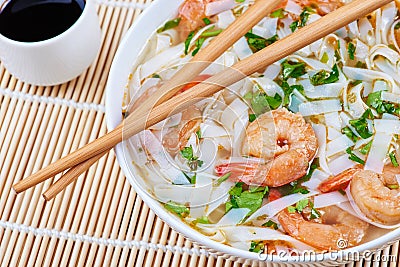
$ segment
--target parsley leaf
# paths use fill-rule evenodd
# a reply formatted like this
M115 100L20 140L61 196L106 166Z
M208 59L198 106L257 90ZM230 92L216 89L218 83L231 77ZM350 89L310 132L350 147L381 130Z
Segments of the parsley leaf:
M163 27L159 28L157 31L157 33L161 33L162 32L173 28L178 26L181 20L181 18L177 18L166 22Z
M331 72L327 72L326 70L322 70L315 74L310 78L310 83L311 81L312 85L316 86L320 85L333 83L339 80L339 71L337 65L335 64Z
M249 114L249 122L252 122L256 120L257 116L256 114Z
M276 231L278 228L278 224L275 222L271 220L270 220L265 223L261 225L263 226L275 229Z
M281 18L281 19L285 17L284 10L281 8L276 10L270 14L270 17L275 18Z
M344 127L341 131L342 134L344 134L350 139L354 142L356 142L358 138L356 134L355 135L349 127Z
M399 114L400 110L398 106L392 103L384 102L381 98L382 91L377 91L379 92L374 92L369 94L367 98L367 105L373 108L380 114L386 113L393 114Z
M305 74L306 72L305 67L305 63L298 63L286 60L281 63L283 79L286 80L289 78L297 78Z
M190 145L189 147L184 147L180 152L183 158L187 160L187 163L191 171L196 171L198 167L200 167L202 166L204 162L200 160L199 160L197 156L194 156L193 149L194 148Z
M354 55L356 50L356 46L353 43L349 42L348 45L348 51L349 57L352 61L353 60L355 59L355 55Z
M265 245L264 245L263 241L257 241L259 242L253 241L251 241L251 244L249 250L251 252L259 253L263 253L265 249Z
M170 201L166 203L165 202L164 206L167 210L172 212L176 214L180 217L183 218L189 215L190 211L191 210L187 207L183 205L176 203L172 201Z
M360 149L360 153L362 153L364 155L368 154L370 149L372 145L372 141L369 142Z
M268 108L274 109L278 108L282 103L282 98L279 94L275 94L275 96L271 97L264 93L258 92L254 93L248 92L244 97L244 98L249 100L255 116L257 116L264 113L270 109Z
M374 117L371 110L369 109L363 113L363 114L360 119L351 120L349 121L350 125L354 127L358 134L364 139L366 139L372 136L374 134L369 130L367 118L369 119L373 119Z
M293 33L297 28L300 28L306 26L306 24L310 15L310 11L314 11L312 9L306 8L305 8L300 15L300 16L299 20L295 21L289 26Z
M279 36L275 35L267 39L264 38L258 35L249 32L245 34L245 36L246 38L249 46L254 53L277 41Z
M248 208L251 212L248 214L252 213L261 207L263 199L267 189L263 187L261 187L254 191L253 192L249 190L243 191L243 182L237 182L229 191L230 199L225 205L225 211L227 212L233 208Z

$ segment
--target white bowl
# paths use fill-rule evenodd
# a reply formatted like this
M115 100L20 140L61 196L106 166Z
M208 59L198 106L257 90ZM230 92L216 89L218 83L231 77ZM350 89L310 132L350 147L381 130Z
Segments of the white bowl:
M119 46L111 67L106 89L106 116L107 126L109 130L113 129L122 121L122 102L124 89L128 83L128 77L133 71L134 65L138 56L150 37L161 24L172 17L177 14L177 9L184 0L156 0L151 6L144 11L129 30ZM137 179L139 175L131 166L131 161L127 158L121 143L116 146L115 150L118 161L126 177L135 190L147 205L164 221L175 230L191 240L204 247L211 253L241 261L260 261L259 255L255 253L234 248L214 241L203 235L184 223L176 216L170 213L157 201L146 192L139 183ZM307 262L311 261L318 266L335 266L339 263L351 262L353 258L368 256L370 253L378 251L400 239L400 228L354 248L334 253L326 253L317 257L304 258L296 257L281 257L277 256L269 257L265 260L272 262L290 263Z

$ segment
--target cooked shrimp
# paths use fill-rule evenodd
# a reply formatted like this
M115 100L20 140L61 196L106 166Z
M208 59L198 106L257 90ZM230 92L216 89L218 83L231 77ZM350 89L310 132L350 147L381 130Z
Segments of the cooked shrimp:
M275 187L287 184L301 177L307 173L309 161L314 157L317 149L317 139L311 125L307 123L301 115L292 113L285 108L282 108L263 114L259 117L247 127L245 140L242 149L245 154L267 160L267 164L243 163L236 163L217 165L216 172L220 175L231 171L231 179L243 181L247 184L254 184Z
M178 15L181 19L179 25L178 30L182 39L185 39L191 31L195 30L199 27L204 25L203 18L206 17L205 12L205 8L207 3L215 1L213 0L186 0L179 8Z
M387 165L385 166L382 174L378 174L372 171L359 169L350 169L336 176L330 178L320 184L319 190L323 192L329 192L346 188L349 183L351 195L356 205L366 217L376 222L384 224L389 224L400 223L400 189L395 175L400 173L400 168L398 168Z
M308 160L301 154L295 150L291 150L286 153L285 157L278 157L275 159L264 164L258 163L230 163L217 165L215 169L218 175L222 175L231 172L230 179L236 181L241 181L249 185L255 185L275 187L281 186L289 183L303 176L307 173L308 165Z
M178 126L169 129L167 133L163 136L162 141L163 146L165 147L167 151L173 155L185 147L191 135L199 130L200 124L202 121L201 116L201 112L196 106L192 106L185 109L182 113L182 117L180 122Z
M355 246L359 244L365 235L369 224L343 210L335 206L331 206L320 210L322 223L313 222L306 220L299 212L290 213L286 208L278 214L278 219L284 230L291 236L320 250L337 250Z
M306 122L301 115L290 112L285 108L281 108L263 114L254 121L250 123L246 130L247 134L242 149L245 154L252 156L267 159L276 158L280 156L288 158L285 154L292 150L295 150L301 154L309 161L312 160L317 150L317 138L310 124Z
M332 176L322 182L318 187L318 188L321 192L326 193L339 190L343 190L346 189L351 180L355 173L362 170L362 169L357 167L355 168L351 168L335 176Z
M367 218L380 223L390 225L400 223L400 191L399 186L395 178L394 174L400 174L400 170L393 167L386 167L383 175L381 175L371 171L361 171L356 173L353 177L350 183L350 191L355 203Z
M337 0L295 0L293 1L302 7L309 6L316 8L317 12L321 15L324 15L335 10L344 5L343 1ZM285 8L287 4L288 0L285 0L280 4L278 8Z

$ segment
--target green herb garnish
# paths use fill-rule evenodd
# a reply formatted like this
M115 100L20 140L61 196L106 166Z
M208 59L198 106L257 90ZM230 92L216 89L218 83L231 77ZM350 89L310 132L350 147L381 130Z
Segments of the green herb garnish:
M219 30L209 30L204 32L199 36L202 37L211 37L219 35L223 30L221 29L217 29Z
M252 122L256 120L257 116L256 114L249 114L249 122Z
M326 70L322 70L317 73L310 78L310 82L315 86L333 83L339 80L339 71L337 65L335 64L331 72L327 72Z
M183 218L189 215L190 211L191 210L187 207L183 205L176 203L172 201L170 201L166 203L165 202L164 206L167 210L172 212L176 214L180 217Z
M187 163L191 171L196 171L198 167L200 167L202 166L204 162L200 160L199 160L197 156L194 156L193 149L194 148L190 145L189 147L184 147L180 152L183 158L187 160Z
M211 22L209 18L206 17L202 19L206 26L207 25L211 24Z
M265 249L265 245L264 245L263 241L251 241L251 244L249 250L251 252L259 253L263 253Z
M279 94L275 94L275 96L271 97L264 93L259 92L253 93L249 92L243 97L246 99L250 100L250 103L255 115L257 116L264 113L270 109L275 109L279 107L282 103L282 98Z
M398 162L396 158L395 152L393 151L389 153L389 155L391 162L394 167L398 167L399 166Z
M219 185L225 181L230 177L231 173L232 172L229 172L225 174L217 179L216 184L217 185Z
M354 142L356 142L358 138L356 134L355 135L349 127L346 127L342 129L341 132L343 134L344 134L350 139Z
M367 119L373 119L374 117L371 110L369 109L367 109L363 114L360 119L352 120L349 121L350 125L354 127L358 134L364 139L366 139L372 136L373 134L374 133L370 132Z
M360 158L356 155L354 154L350 147L346 149L346 153L350 155L349 156L348 158L353 161L354 161L363 165L365 165L365 161Z
M186 56L188 53L189 48L191 40L193 39L194 35L194 31L193 31L189 33L187 38L184 43L185 44L185 48L184 52Z
M267 39L264 38L258 35L249 32L245 34L245 36L246 38L249 46L254 53L277 41L279 36L275 35Z
M275 229L276 231L278 228L278 224L275 222L271 220L270 220L265 223L261 225L263 226Z
M369 152L372 145L372 141L369 142L360 149L360 153L364 154L362 155L367 155Z
M296 78L300 77L306 73L305 67L305 63L298 63L290 61L286 61L285 59L285 61L281 63L282 69L282 75L284 80L286 80L289 78Z
M173 28L178 26L181 20L181 18L177 18L166 22L163 27L159 28L157 31L157 33L161 33L162 32Z
M281 18L281 19L285 17L284 10L281 8L276 10L270 14L270 17L275 18Z
M250 190L243 191L243 184L245 184L241 182L237 182L229 191L230 199L225 205L225 211L227 212L233 208L248 208L251 214L252 213L261 207L262 201L267 190L263 187L259 189L254 192L248 191Z
M349 57L352 61L353 60L355 59L355 55L356 47L353 43L349 42L348 44L348 48L347 46L348 50Z
M197 54L205 40L205 38L200 38L196 40L195 44L196 48L195 49L192 53L192 56L195 56Z

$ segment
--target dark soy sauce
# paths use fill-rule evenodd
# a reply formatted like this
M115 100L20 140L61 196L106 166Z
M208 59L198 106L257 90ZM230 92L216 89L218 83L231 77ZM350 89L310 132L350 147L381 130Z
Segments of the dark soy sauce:
M23 42L33 42L46 40L56 36L65 31L75 23L80 16L85 6L85 0L6 0L0 7L0 33L10 39Z

